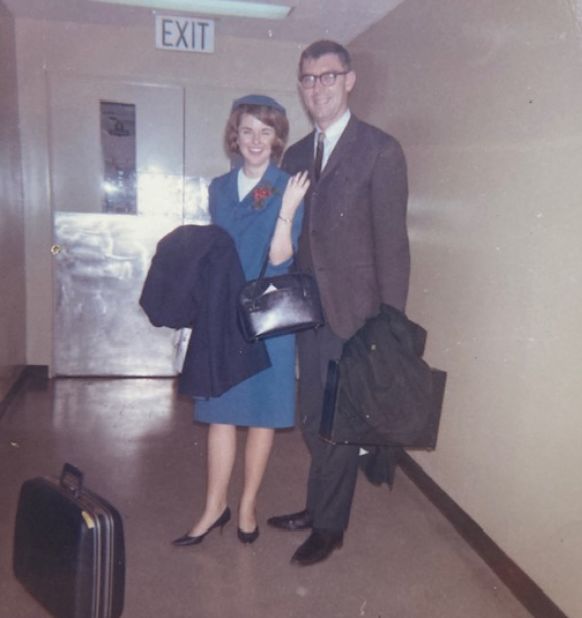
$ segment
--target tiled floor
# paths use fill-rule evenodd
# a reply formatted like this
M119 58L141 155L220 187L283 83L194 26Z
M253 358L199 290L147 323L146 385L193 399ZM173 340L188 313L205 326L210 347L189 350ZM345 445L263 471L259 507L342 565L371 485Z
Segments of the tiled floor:
M394 489L371 486L363 476L359 480L350 528L342 548L323 564L304 568L289 565L289 558L306 534L280 532L268 528L264 522L269 515L303 508L307 454L298 430L279 433L260 500L261 538L251 546L244 546L236 539L236 524L232 521L221 534L213 531L199 547L175 548L168 541L188 530L200 508L204 493L205 427L192 424L190 402L174 398L172 381L150 379L104 380L64 379L32 382L16 397L0 421L0 618L44 618L46 614L13 577L11 567L13 526L19 487L24 480L41 475L58 475L65 460L83 469L87 486L113 501L124 517L127 555L127 576L124 618L247 618L525 618L530 615L402 472L398 472ZM231 506L235 509L241 480L239 464L231 487Z

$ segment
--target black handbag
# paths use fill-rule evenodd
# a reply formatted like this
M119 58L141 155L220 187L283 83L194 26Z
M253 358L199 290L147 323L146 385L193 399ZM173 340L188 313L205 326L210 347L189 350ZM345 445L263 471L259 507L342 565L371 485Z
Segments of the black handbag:
M240 291L238 302L238 316L242 334L247 341L253 341L319 327L324 324L323 313L316 281L312 275L298 272L269 277L264 276L268 263L269 243L264 261L258 278L247 282Z

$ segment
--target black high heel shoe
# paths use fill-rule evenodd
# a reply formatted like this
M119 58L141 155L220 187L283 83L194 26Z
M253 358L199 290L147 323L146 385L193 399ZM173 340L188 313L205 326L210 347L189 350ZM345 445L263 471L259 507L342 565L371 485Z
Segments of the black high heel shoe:
M237 535L239 540L244 544L250 544L256 541L259 536L259 528L260 527L256 526L255 530L249 533L245 532L239 527L237 530Z
M186 546L195 545L201 543L205 537L215 528L220 527L222 533L222 528L231 520L231 512L229 507L226 507L224 511L218 519L202 534L197 536L193 536L186 534L172 541L172 544L176 546Z

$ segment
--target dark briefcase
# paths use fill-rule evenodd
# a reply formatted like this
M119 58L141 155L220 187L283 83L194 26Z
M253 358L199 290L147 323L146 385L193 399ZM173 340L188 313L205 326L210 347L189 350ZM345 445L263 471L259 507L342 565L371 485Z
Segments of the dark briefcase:
M29 593L33 596L56 618L118 618L123 611L125 576L125 557L122 519L117 510L104 499L83 486L83 475L76 467L65 463L60 479L39 477L24 482L21 488L15 525L13 563L14 574Z

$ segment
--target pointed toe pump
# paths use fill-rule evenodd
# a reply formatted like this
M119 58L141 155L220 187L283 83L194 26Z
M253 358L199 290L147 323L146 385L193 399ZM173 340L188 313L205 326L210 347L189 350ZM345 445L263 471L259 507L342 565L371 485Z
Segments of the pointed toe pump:
M231 520L231 512L229 507L226 508L219 518L202 534L194 536L186 534L172 541L172 544L176 546L187 546L200 544L207 535L214 529L219 527L222 533L222 528Z

